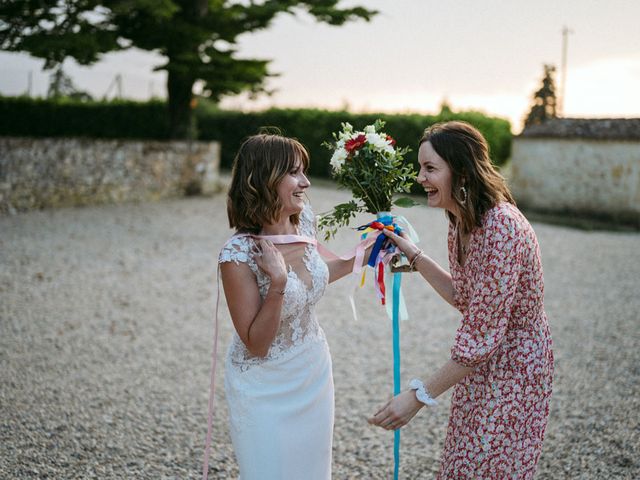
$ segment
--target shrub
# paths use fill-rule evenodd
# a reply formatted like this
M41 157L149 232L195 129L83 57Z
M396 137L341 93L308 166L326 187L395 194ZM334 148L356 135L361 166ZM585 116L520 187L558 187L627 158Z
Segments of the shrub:
M122 101L88 102L64 98L56 100L22 97L0 97L0 135L11 136L44 137L84 137L107 138L166 139L168 135L168 124L166 120L166 104L161 101L140 102Z
M236 151L245 137L259 132L262 127L276 127L281 134L297 138L308 148L312 160L309 174L313 176L330 177L330 152L321 145L323 141L331 140L331 133L339 131L341 122L349 122L357 129L373 123L378 117L386 121L385 131L394 136L400 146L409 146L413 149L405 158L417 165L417 145L425 128L437 122L456 119L469 122L481 131L488 141L493 162L499 166L504 164L510 156L512 137L509 121L503 119L488 117L478 112L464 112L441 115L395 114L356 114L347 112L304 109L274 109L261 112L244 113L220 110L197 111L199 138L205 140L217 140L221 142L221 164L223 168L230 168Z

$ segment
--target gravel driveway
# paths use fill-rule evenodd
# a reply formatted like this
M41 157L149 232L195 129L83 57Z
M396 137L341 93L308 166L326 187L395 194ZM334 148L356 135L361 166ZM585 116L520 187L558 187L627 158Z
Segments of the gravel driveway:
M212 198L191 198L151 203L55 210L0 217L0 479L43 478L68 479L170 479L199 478L206 425L217 252L230 233L227 226L223 194ZM546 305L555 344L556 372L552 410L537 479L640 479L640 234L581 231L533 223L541 245L546 283ZM392 474L392 433L370 427L364 419L389 395L392 383L391 326L375 299L371 283L356 294L360 320L352 320L345 292L352 287L347 279L330 286L317 311L332 350L336 390L336 419L334 441L334 479L389 479ZM405 274L404 290L412 318L401 325L403 382L431 371L445 361L460 316L418 278ZM402 433L401 479L431 479L437 470L448 417L449 395L445 395L437 408L424 410ZM211 478L238 478L227 428L222 371L219 367ZM403 211L420 234L423 247L446 266L446 222L442 211L419 207ZM348 197L330 188L313 186L309 195L317 213ZM222 298L219 356L224 355L232 327ZM356 234L345 230L328 247L343 253L355 242Z

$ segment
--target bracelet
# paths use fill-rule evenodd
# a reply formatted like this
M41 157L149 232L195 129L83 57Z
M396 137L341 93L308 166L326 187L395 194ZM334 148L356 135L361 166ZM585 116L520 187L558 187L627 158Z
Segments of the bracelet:
M273 290L269 289L268 293L270 293L272 292L279 295L285 295L285 289L279 290Z
M419 256L423 255L423 251L420 249L419 248L416 254L415 254L410 262L409 269L411 271L415 271L414 268L416 262Z
M433 406L437 405L437 401L431 397L429 393L428 393L424 384L420 379L415 378L410 381L409 385L410 389L415 390L415 395L417 400L424 404L428 406Z

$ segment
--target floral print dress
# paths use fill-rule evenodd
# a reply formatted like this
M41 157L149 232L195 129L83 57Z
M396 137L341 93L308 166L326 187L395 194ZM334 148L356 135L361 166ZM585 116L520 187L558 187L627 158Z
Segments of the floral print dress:
M484 215L482 226L471 231L467 258L462 266L458 260L458 234L454 225L449 225L448 248L455 306L463 315L451 352L452 359L461 365L475 367L474 371L456 385L452 397L451 411L438 479L532 479L539 459L547 421L552 387L553 365L552 342L543 303L543 276L538 243L532 227L515 206L501 202Z

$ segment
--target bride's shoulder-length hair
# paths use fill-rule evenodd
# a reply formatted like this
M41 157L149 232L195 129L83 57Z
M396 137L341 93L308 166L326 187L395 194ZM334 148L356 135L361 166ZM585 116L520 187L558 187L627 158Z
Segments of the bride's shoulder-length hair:
M309 164L309 155L305 147L295 139L273 134L259 134L248 137L241 145L233 162L231 183L227 194L227 213L230 227L240 232L258 233L265 224L275 223L279 218L282 207L277 190L278 185L287 174L296 168L297 164L301 162L303 170L307 171ZM291 215L291 220L296 226L299 222L299 214Z
M461 214L460 228L465 232L470 232L476 227L481 227L484 214L498 203L507 202L515 205L515 201L508 187L504 178L491 163L488 143L481 133L469 123L461 121L451 121L435 124L426 129L420 141L420 145L425 142L430 142L435 151L449 166L452 172L451 189L452 196ZM449 221L454 222L456 218L448 211Z

